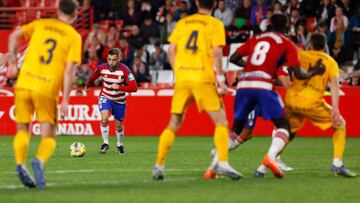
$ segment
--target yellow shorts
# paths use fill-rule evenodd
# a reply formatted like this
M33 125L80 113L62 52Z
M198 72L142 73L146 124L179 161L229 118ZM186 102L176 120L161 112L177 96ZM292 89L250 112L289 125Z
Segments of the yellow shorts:
M301 101L302 105L292 105L288 103L286 105L287 116L288 116L291 128L291 133L295 133L300 130L300 129L304 124L305 119L309 120L312 123L316 126L323 130L327 129L332 127L331 112L332 114L332 107L324 100L317 102L312 105L306 107L306 105L303 105L306 100L300 100L302 99L296 101Z
M204 110L208 112L217 111L221 110L222 103L221 99L217 92L216 88L214 84L204 83L191 83L187 84L181 83L175 84L173 99L172 97L171 113L176 114L183 114L188 106L194 102L196 102L198 109L200 112Z
M22 89L15 89L15 119L17 123L30 123L33 118L34 112L36 112L36 118L38 122L49 122L55 126L57 119L57 100L55 99L49 98L30 90Z

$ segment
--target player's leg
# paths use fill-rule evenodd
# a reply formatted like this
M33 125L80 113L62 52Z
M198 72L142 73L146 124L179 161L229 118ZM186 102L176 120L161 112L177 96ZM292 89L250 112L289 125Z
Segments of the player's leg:
M126 108L126 104L121 104L114 102L112 102L112 112L115 118L115 129L117 140L117 148L119 155L123 155L125 154L124 143L123 145L124 140L124 136L125 128L123 124L123 120L125 115Z
M26 161L26 157L31 135L29 131L29 124L33 116L34 110L33 104L31 99L31 95L29 91L16 89L15 92L15 119L17 123L17 132L14 138L13 143L14 154L17 167L16 166L16 171L20 179L24 186L29 187L36 187L35 182L29 173L25 165Z
M57 103L56 99L51 99L38 94L33 92L32 97L37 115L37 120L39 121L40 125L41 140L35 158L32 159L32 166L37 183L37 187L41 189L45 188L44 165L50 158L54 152L56 148L56 131L57 109Z
M343 163L343 156L345 148L346 140L346 128L345 121L342 116L338 125L334 129L332 141L333 143L333 164L331 170L335 175L341 175L347 177L355 177L356 175L355 173L345 167ZM318 107L313 107L314 110L307 114L307 118L316 126L323 130L334 127L332 125L331 114L332 110L331 106L324 101L322 101L321 105L317 106Z
M99 97L99 107L101 115L101 119L100 124L101 133L103 141L103 144L101 145L99 153L101 154L105 154L109 149L109 121L110 111L112 108L111 104L111 100L104 97Z
M268 152L265 156L263 160L263 164L272 171L275 176L281 179L284 175L275 160L277 155L282 151L289 141L289 137L290 125L288 120L285 116L283 112L283 107L282 102L277 96L275 92L263 90L264 91L259 91L259 101L261 110L263 114L264 119L271 119L276 127L276 131L273 138Z
M228 149L229 137L228 122L226 116L225 110L222 103L221 99L218 95L216 89L214 85L203 84L198 86L194 90L194 96L199 110L206 110L211 118L215 125L214 140L215 147L218 155L218 164L216 168L217 174L222 175L226 175L232 179L237 180L244 176L231 167L228 162Z
M163 180L164 178L164 165L165 159L167 156L175 140L176 133L179 129L183 121L183 114L171 114L169 123L166 129L164 129L160 136L158 147L156 163L153 169L153 178L156 180Z
M194 101L192 96L191 87L186 84L176 84L174 90L175 91L172 99L171 110L171 114L168 126L163 130L160 136L159 141L156 162L153 168L152 173L153 179L158 180L164 180L164 165L165 159L174 142L176 134L180 127L183 121L183 116L186 109L188 105L189 105Z

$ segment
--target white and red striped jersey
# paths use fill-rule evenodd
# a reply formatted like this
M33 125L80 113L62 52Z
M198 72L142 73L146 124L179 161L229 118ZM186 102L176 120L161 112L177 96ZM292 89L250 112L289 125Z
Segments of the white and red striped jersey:
M130 70L126 65L119 63L115 70L111 70L106 62L98 66L95 71L90 77L86 84L86 88L89 88L96 79L101 76L102 78L102 88L101 92L99 96L109 99L118 103L125 103L126 97L126 92L137 92L137 85L135 79ZM118 84L120 88L115 89L111 86L114 84Z

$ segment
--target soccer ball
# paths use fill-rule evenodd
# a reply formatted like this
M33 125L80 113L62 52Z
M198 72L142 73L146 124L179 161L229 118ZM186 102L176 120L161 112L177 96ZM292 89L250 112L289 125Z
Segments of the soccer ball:
M74 142L74 143L70 145L70 153L71 157L82 157L84 156L86 152L86 148L84 144L79 142Z

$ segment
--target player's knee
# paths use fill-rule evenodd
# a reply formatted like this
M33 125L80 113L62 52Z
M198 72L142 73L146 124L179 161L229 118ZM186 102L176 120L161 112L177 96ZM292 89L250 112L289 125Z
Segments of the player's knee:
M290 124L288 120L289 119L287 119L284 117L277 119L273 119L274 125L275 125L277 129L284 129L288 131L289 133L290 131Z
M108 120L110 119L106 118L102 118L101 120L101 124L104 125L108 125Z
M124 127L123 126L122 122L117 122L115 127L117 127L115 128L120 130Z

